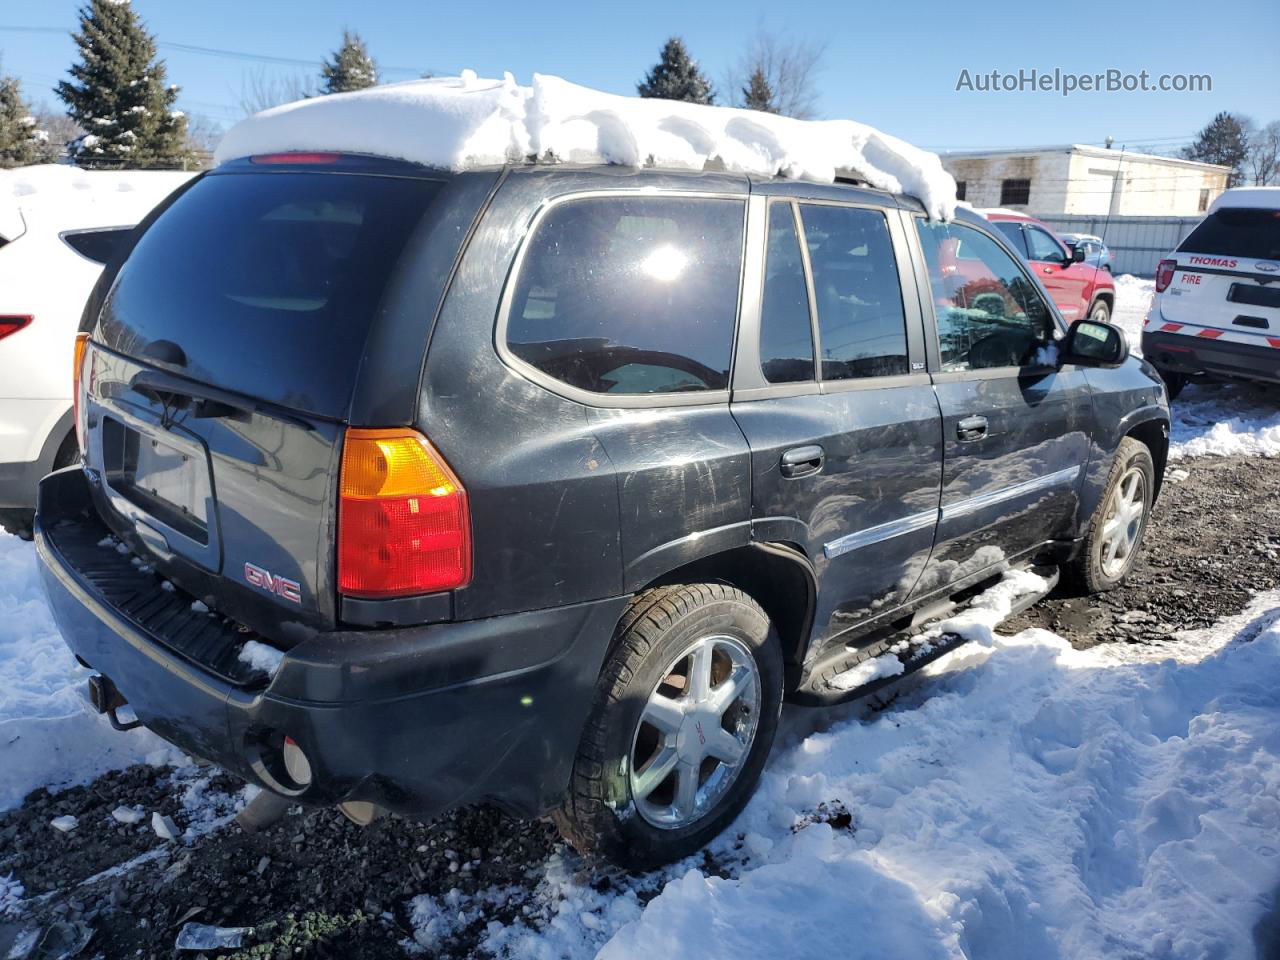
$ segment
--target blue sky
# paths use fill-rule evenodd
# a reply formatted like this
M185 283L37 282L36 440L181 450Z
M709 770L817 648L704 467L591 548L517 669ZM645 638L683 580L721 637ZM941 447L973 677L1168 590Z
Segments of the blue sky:
M826 117L853 117L931 149L984 148L1116 139L1118 145L1175 148L1222 108L1247 114L1262 122L1280 118L1279 4L1273 0L1237 0L1228 4L1191 3L935 3L792 0L787 4L690 0L655 0L645 4L496 2L428 4L419 0L221 0L216 4L166 0L132 0L160 42L182 43L317 62L338 43L343 26L359 30L382 65L448 74L468 66L484 76L510 70L523 82L536 70L615 92L630 94L668 35L679 33L717 85L759 26L827 44L819 110ZM1086 73L1107 70L1210 74L1214 90L1200 93L988 93L955 91L961 70L1015 72L1021 68ZM308 68L273 65L164 48L171 80L182 86L181 107L227 126L241 115L238 105L250 74L304 74ZM0 30L2 70L18 75L30 100L54 102L51 89L75 54L69 36ZM77 0L43 0L39 3L0 4L0 27L75 27ZM413 73L388 69L385 80L408 79Z

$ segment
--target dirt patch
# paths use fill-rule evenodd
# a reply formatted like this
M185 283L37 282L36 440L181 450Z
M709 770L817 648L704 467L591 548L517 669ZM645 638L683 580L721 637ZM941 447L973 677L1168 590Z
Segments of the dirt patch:
M1085 597L1065 586L1000 628L1010 634L1029 627L1043 627L1061 635L1081 650L1101 642L1122 640L1132 643L1167 642L1176 631L1206 627L1245 608L1253 594L1280 584L1280 461L1255 458L1198 459L1173 465L1151 517L1137 564L1121 587L1102 596Z

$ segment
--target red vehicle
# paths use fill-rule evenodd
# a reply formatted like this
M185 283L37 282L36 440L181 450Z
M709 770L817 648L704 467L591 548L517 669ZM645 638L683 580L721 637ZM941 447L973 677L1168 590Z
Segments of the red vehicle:
M1068 323L1086 317L1099 322L1109 322L1114 309L1115 291L1111 273L1097 264L1085 262L1086 252L1083 248L1065 245L1045 224L1031 217L1007 210L979 210L981 214L1001 232L1017 252L1029 262Z

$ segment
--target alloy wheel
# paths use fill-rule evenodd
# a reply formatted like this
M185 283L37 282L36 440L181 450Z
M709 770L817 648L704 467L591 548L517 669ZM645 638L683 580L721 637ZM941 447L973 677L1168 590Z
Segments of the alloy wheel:
M713 811L736 780L749 755L759 721L761 682L758 666L748 645L733 636L717 635L697 639L673 659L648 697L632 739L629 785L637 810L646 822L661 829L677 829L688 826Z
M1100 556L1102 571L1109 578L1120 577L1134 554L1142 531L1146 507L1146 480L1143 471L1137 467L1131 467L1122 477L1112 494L1102 529Z

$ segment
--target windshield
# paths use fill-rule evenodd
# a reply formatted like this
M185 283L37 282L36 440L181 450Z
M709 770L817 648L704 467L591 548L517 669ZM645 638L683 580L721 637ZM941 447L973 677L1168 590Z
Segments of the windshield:
M146 360L146 345L162 339L177 345L186 359L183 373L219 386L300 410L340 418L345 414L368 331L410 234L442 184L414 178L322 173L214 174L199 181L158 218L130 254L102 313L101 328L106 344Z
M1178 248L1179 252L1185 252L1267 260L1280 258L1280 209L1227 208L1215 212L1199 224Z

